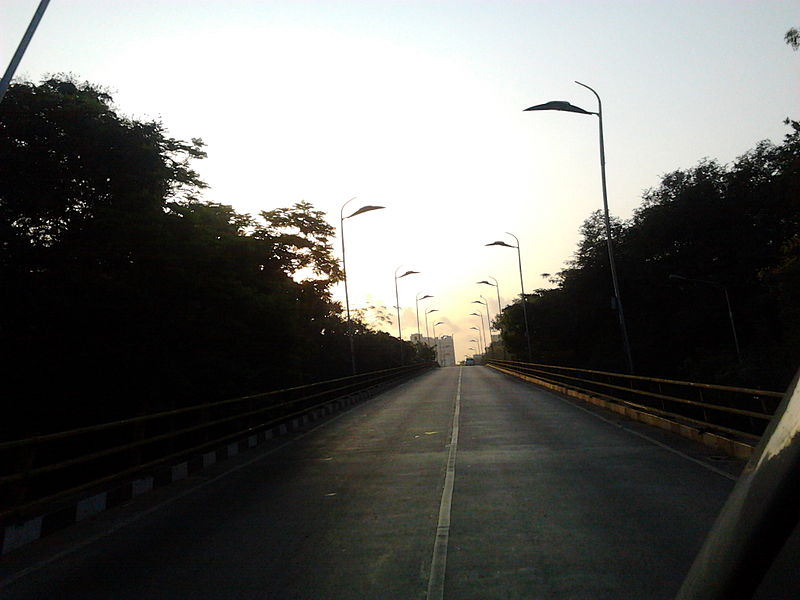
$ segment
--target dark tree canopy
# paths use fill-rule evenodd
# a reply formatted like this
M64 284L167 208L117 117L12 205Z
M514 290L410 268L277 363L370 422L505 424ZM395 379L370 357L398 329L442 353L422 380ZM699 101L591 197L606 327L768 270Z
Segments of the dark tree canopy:
M665 174L657 187L648 190L630 222L612 221L612 232L631 342L640 374L675 377L781 389L787 385L800 357L800 123L787 120L790 129L780 146L763 141L728 166L706 158L694 167ZM623 371L624 363L616 314L611 301L613 295L602 218L598 210L583 224L576 254L565 270L551 278L558 286L528 295L528 309L535 362ZM524 326L520 302L506 308L499 319L506 348L518 356L525 357ZM729 292L743 359L738 363L722 285ZM670 280L672 274L717 284L712 285Z
M204 185L191 163L205 156L201 139L186 142L169 137L162 123L131 120L116 113L109 94L91 84L55 77L40 84L22 83L11 86L0 107L0 277L3 287L0 324L7 376L3 386L8 402L0 437L79 425L216 398L258 392L350 374L349 348L341 306L331 298L330 287L343 276L330 242L335 230L309 202L265 211L256 217L237 213L230 205L199 201ZM362 325L356 328L361 371L387 368L400 362L398 340Z
M786 32L784 39L787 44L795 51L800 49L800 32L797 28L793 27Z

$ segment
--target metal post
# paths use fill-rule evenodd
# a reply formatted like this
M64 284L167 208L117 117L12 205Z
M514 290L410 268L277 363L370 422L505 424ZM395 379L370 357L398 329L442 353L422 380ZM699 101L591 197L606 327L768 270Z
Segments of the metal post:
M737 333L735 327L734 320L727 290L726 286L721 286L724 292L725 297L728 311L729 318L731 326L737 356L737 360L741 363L741 356Z
M418 336L422 337L421 336L419 318L419 301L434 297L431 295L425 294L420 297L420 293L417 293L415 299L416 297L416 310L417 330ZM427 328L426 330L426 338L427 336Z
M419 293L418 293L415 298L416 308L416 314L417 332L419 337L421 337L419 319Z
M481 295L479 297L483 299L487 317L487 329L489 336L488 340L489 344L489 348L492 344L491 331L491 324L489 312L488 301L486 298ZM491 354L494 356L494 353Z
M426 334L426 344L427 346L427 341L429 338L428 319L428 313L427 310L425 314Z
M497 298L498 310L497 308L498 319L501 314L502 310L501 306L501 302L499 290L499 283L495 277L489 276L495 283ZM503 359L505 360L507 359L506 352L505 343L503 343ZM501 332L501 329L497 330Z
M482 348L481 353L482 356L485 352L484 342L484 338L482 328L482 319L479 315L479 317L481 320L481 327L471 327L471 329L475 329L478 333L479 337L479 342Z
M400 315L399 299L398 286L397 282L399 278L414 274L420 273L415 271L410 270L406 271L403 275L398 276L397 273L401 267L400 265L395 271L394 275L395 283L396 301L396 305L398 324L398 339L400 346L400 359L402 365L403 357L402 330L401 328Z
M344 209L355 197L349 200L341 207L340 214L340 231L342 247L342 261L344 282L346 302L347 324L347 330L349 341L352 374L356 376L356 366L352 325L349 303L349 296L347 278L345 244L344 229L344 218L343 213Z
M425 311L426 336L426 340L430 339L429 335L428 322L428 315L432 312L436 312L439 310L437 309L429 309Z
M400 268L399 266L395 271L394 277L396 297L396 305L398 328L398 337L400 348L400 363L402 366L403 360L403 356L402 333L400 319L399 297L397 279L398 281L397 272Z
M356 367L354 345L354 340L349 303L349 295L347 282L346 259L344 232L344 220L364 213L385 208L381 206L367 205L360 208L346 218L344 215L344 209L355 197L349 200L341 207L340 214L340 231L342 243L342 260L346 300L347 320L348 325L347 327L349 340L352 371L354 376L356 373Z
M0 82L0 102L2 102L8 88L16 70L40 22L49 3L49 0L41 0L37 8L25 33L22 38L14 55Z
M599 133L601 176L604 211L604 218L610 266L621 335L622 335L625 354L630 374L635 372L633 359L629 341L615 262L608 205L606 175L602 110L602 102L597 92L586 84L576 81L575 83L590 90L598 100L598 113Z
M521 297L523 309L523 315L525 322L525 327L528 355L528 362L532 363L532 354L531 343L526 306L527 302L524 290L523 276L521 258L521 253L519 239L513 234L506 232L507 234L513 236L517 243L519 271L521 290Z

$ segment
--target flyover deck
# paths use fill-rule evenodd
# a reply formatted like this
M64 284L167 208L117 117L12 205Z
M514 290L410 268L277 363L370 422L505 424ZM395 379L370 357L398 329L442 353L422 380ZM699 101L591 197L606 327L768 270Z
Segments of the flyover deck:
M676 591L732 485L734 477L703 448L640 430L485 367L437 369L291 438L237 457L237 461L196 474L168 489L106 513L5 557L0 572L2 598L172 598L411 599L416 598L665 599ZM452 493L444 486L450 458Z

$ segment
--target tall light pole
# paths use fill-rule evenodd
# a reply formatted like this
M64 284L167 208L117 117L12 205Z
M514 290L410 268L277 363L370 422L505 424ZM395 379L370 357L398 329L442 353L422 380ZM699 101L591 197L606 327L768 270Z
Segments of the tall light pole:
M488 246L501 246L513 248L517 249L518 258L520 283L521 287L521 298L523 310L523 316L525 323L525 329L528 354L528 362L532 362L532 356L531 343L526 306L527 302L524 290L520 245L517 237L513 233L505 232L516 240L517 244L516 246L508 244L502 241L496 241L485 245Z
M487 343L490 348L492 344L491 333L491 322L489 313L488 302L484 296L480 295L479 296L483 301L474 300L473 303L483 304L486 312L487 334Z
M433 324L434 343L435 359L438 363L438 339L436 336L436 325L440 325L445 323L443 321L439 321Z
M480 343L482 348L484 348L483 339L483 334L481 329L477 327L473 326L469 328L477 331L480 339ZM485 351L486 350L481 350L481 354L483 355Z
M494 283L484 280L477 282L477 284L483 284L495 287L497 295L497 314L499 319L502 312L500 296L499 289L499 284L496 278L489 276L489 279L493 279ZM502 343L503 351L503 359L506 360L506 354L505 343ZM499 326L497 331L502 332L502 330Z
M488 277L494 281L494 283L484 280L475 283L479 284L483 284L495 287L497 295L497 311L498 317L502 313L501 303L499 289L499 284L495 278L491 276Z
M629 373L634 374L634 364L628 335L614 256L607 196L605 157L601 99L595 90L582 82L574 81L579 85L591 91L596 97L598 104L598 112L590 112L564 101L553 101L523 109L528 111L553 110L598 116L599 128L600 162L606 238L616 306L618 314L620 331L622 337Z
M476 316L479 318L484 335L484 341L485 339L487 353L488 353L489 339L485 328L484 319L482 313L478 312L474 313L471 313L471 316ZM473 301L473 303L477 303L482 304L478 301Z
M482 300L486 310L487 316L487 325L490 332L492 328L491 326L490 313L489 308L488 301L485 297L480 294L479 295L479 296Z
M16 70L23 57L26 50L49 4L49 0L40 0L39 4L15 52L3 76L0 80L0 103L4 97Z
M432 308L434 309L429 309L425 311L426 336L426 340L429 339L428 318L428 314L432 313L433 312L438 312L438 309Z
M738 362L741 362L741 356L739 343L728 293L726 286L717 282L712 281L688 278L677 274L672 274L668 276L670 280L691 282L705 284L722 289L725 297L730 325Z
M399 266L395 271L394 278L396 297L396 305L398 324L398 337L400 348L400 361L402 365L403 358L402 331L400 317L399 295L398 290L398 285L397 283L399 279L413 274L417 274L420 272L409 270L398 276L398 271L402 268Z
M348 286L346 264L346 259L344 229L344 221L357 215L371 211L386 208L381 206L365 205L346 217L344 215L344 208L356 198L354 197L343 204L340 211L340 232L342 247L342 261L345 291L346 300L347 326L349 341L351 361L352 374L356 375L356 366L354 344L352 323L350 311Z
M417 330L418 336L422 337L421 336L419 320L419 301L434 297L431 295L424 295L420 297L420 293L417 293L416 298L416 312Z

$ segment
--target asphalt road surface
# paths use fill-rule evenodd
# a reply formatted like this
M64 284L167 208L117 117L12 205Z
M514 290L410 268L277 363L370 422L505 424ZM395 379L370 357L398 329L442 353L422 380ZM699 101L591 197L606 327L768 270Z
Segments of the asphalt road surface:
M243 454L5 556L0 567L0 599L248 598L314 600L365 599L475 599L666 600L673 597L732 485L737 466L687 442L567 400L484 367L438 368L306 431Z

